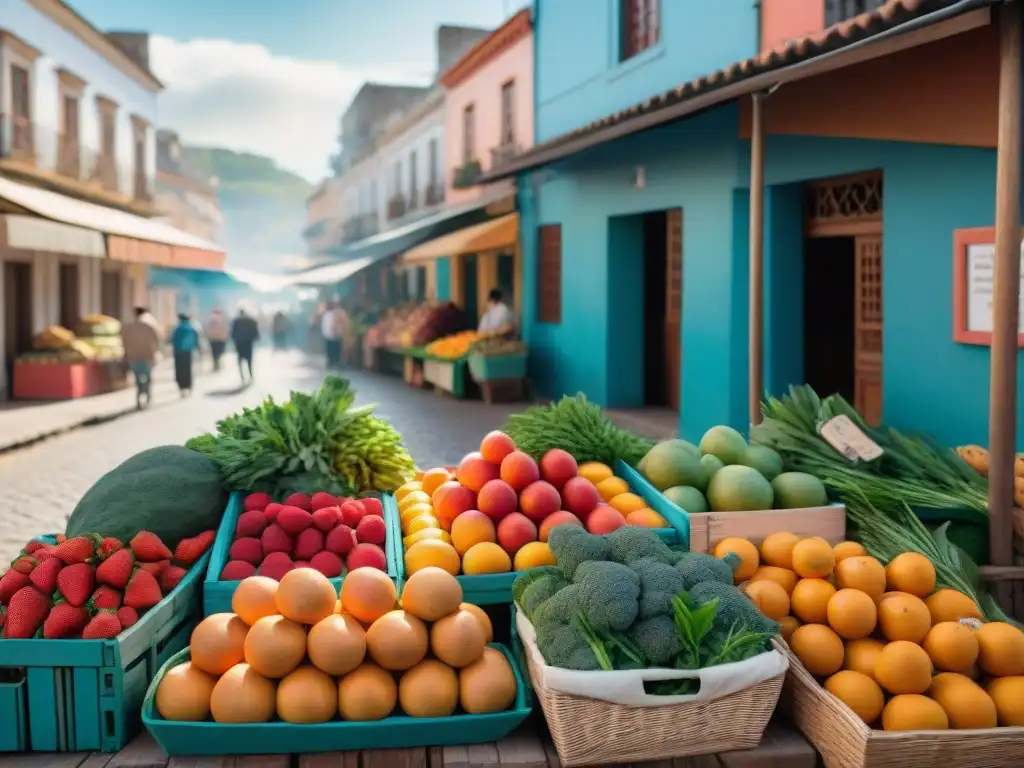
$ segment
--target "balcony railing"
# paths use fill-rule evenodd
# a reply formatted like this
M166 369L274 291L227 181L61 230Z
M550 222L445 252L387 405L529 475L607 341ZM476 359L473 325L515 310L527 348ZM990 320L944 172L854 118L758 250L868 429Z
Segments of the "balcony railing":
M825 27L843 22L860 14L874 10L884 5L887 0L824 0L825 6Z
M408 212L408 203L404 195L393 195L388 202L387 217L389 221L401 218Z
M481 164L476 160L471 160L454 170L452 186L457 189L465 189L473 187L477 184L482 173Z
M360 215L347 219L342 226L342 239L344 243L349 243L357 241L376 234L379 230L378 215L374 213Z
M498 146L491 149L491 154L492 170L500 168L515 159L522 151L520 146L515 143L507 143Z
M23 117L9 114L0 114L0 157L43 171L51 171L67 179L95 186L102 190L143 202L152 203L152 179L131 164L119 165L113 156L83 145L77 137L60 132L51 127L34 123Z
M439 205L443 203L445 198L445 189L444 185L437 182L433 182L427 186L424 192L424 200L425 206L429 207Z

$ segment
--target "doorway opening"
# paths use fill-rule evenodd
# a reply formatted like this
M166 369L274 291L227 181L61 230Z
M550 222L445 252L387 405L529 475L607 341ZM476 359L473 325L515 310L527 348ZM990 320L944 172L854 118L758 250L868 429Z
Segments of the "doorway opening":
M804 379L822 398L836 392L849 401L868 424L877 425L882 419L882 349L883 327L882 273L883 190L881 173L868 173L846 178L826 180L807 185L803 278L803 353Z
M504 303L510 308L515 307L515 258L513 254L507 253L501 253L497 255L497 288L501 291Z
M59 322L62 327L73 330L81 317L80 308L80 297L79 288L80 278L78 264L62 263L59 267Z
M664 211L644 213L642 226L643 238L644 293L643 314L644 372L643 403L645 407L668 407L665 323L667 304L665 286L667 263L667 217Z
M120 273L104 271L101 277L101 313L106 316L122 320L122 285Z
M475 328L480 318L478 296L478 262L476 254L463 254L460 259L464 311L472 326Z
M9 393L13 391L13 376L14 362L18 356L30 350L32 346L33 318L32 265L28 263L7 261L3 265L4 357L6 379Z

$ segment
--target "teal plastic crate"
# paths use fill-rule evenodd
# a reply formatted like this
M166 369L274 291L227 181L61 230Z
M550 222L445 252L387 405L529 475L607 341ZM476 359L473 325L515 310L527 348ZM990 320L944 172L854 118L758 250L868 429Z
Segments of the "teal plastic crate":
M23 670L14 669L8 670L0 670L0 752L22 752L28 750L27 693L27 682Z
M686 513L673 505L643 479L638 473L619 459L615 468L616 475L626 480L632 492L643 497L650 507L660 514L671 524L672 528L654 529L655 533L668 544L689 548L689 521ZM512 587L518 572L469 576L461 575L457 577L462 587L465 601L480 606L502 604L510 604L512 600Z
M475 382L480 383L491 381L514 379L521 379L526 376L527 364L527 357L526 353L517 354L489 356L477 354L471 354L468 358L469 373Z
M231 496L217 533L203 590L203 615L207 616L218 613L231 612L231 600L240 581L220 581L219 575L228 561L229 550L233 541L235 528L242 509L244 494L235 491ZM391 494L383 494L381 498L387 533L387 537L384 548L388 575L397 584L403 572L403 558L396 555L395 542L401 548L401 528L397 505ZM332 584L339 590L344 576L331 579Z
M21 670L25 677L19 693L0 685L0 751L73 752L113 752L122 749L138 731L140 708L149 684L166 661L187 646L192 631L201 617L200 590L211 555L207 553L163 600L117 637L109 640L53 639L0 640L0 674L6 669ZM27 739L7 733L7 711L16 712L21 700L21 722L27 722Z
M482 715L458 714L445 718L415 718L402 715L371 722L352 722L337 720L322 724L296 725L278 721L255 724L222 724L211 722L175 722L162 719L156 711L154 700L157 686L168 669L189 659L189 651L182 651L167 663L151 685L142 708L143 722L161 748L170 756L196 755L285 754L472 744L501 741L530 715L531 705L523 674L515 657L505 646L492 643L509 661L516 677L517 693L513 707L507 711Z

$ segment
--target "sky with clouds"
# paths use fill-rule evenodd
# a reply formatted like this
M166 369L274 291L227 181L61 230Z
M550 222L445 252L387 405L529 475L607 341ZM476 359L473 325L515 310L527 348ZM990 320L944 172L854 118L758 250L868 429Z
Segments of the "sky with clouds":
M147 0L72 0L70 4L99 28L107 30L145 30L153 34L150 66L167 87L160 100L160 123L179 132L185 142L254 152L272 157L282 166L314 181L325 174L327 159L336 149L339 117L359 86L366 81L424 84L434 77L436 56L434 39L437 26L444 23L492 28L527 3L519 0L323 0Z

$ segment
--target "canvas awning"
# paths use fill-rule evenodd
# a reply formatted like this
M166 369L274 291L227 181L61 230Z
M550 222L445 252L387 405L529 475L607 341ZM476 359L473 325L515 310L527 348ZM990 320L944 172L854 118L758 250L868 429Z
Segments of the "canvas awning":
M339 283L357 274L375 263L389 258L391 254L367 256L320 267L287 277L293 284L310 286L317 285L331 285Z
M102 234L93 230L61 223L31 215L15 214L7 214L1 217L7 247L17 250L36 251L65 254L94 258L104 258L107 253L106 245Z
M402 263L407 264L435 259L440 257L468 253L479 253L514 246L518 239L518 229L519 219L518 214L513 213L479 224L474 225L424 243L409 250L402 257Z
M224 251L215 244L189 234L161 221L152 220L122 211L69 197L55 192L22 184L0 177L0 198L26 212L57 222L98 232L108 236L108 257L117 260L197 269L222 270L224 265Z

